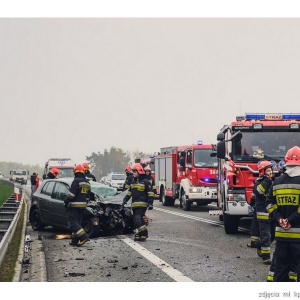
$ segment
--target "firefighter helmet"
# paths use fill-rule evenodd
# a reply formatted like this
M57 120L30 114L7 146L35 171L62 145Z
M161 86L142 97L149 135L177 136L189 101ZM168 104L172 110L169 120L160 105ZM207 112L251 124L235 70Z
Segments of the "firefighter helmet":
M55 168L53 168L50 170L50 174L51 172L55 177L59 175L60 172L59 169Z
M90 169L88 164L87 163L83 163L82 166L83 166L85 171L89 170Z
M127 166L125 169L125 173L127 173L131 172L131 166Z
M79 173L85 174L85 170L83 166L80 164L79 164L75 166L74 169L74 174Z
M267 161L261 161L259 164L258 168L259 174L260 177L265 175L265 170L268 168L272 168L273 170L273 166L271 162Z
M133 171L137 171L139 175L140 174L145 174L145 172L143 168L140 164L136 164L132 166L131 170Z
M286 155L284 161L285 159L285 163L286 167L288 165L295 166L300 165L300 148L297 146L295 146L293 147L287 151Z
M144 168L145 173L147 171L151 172L151 168L149 164L147 164Z

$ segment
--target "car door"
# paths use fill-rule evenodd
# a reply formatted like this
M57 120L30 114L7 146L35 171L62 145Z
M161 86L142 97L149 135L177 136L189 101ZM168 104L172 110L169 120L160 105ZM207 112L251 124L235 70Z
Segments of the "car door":
M50 214L53 226L57 226L64 227L68 227L67 220L67 214L66 209L64 206L64 201L69 191L69 186L66 184L62 182L56 182L53 191L51 198Z
M43 222L47 224L51 224L51 217L50 213L51 209L51 201L52 203L51 197L55 183L54 181L48 181L43 187L40 193L41 194L36 195L38 199L40 210L41 217Z

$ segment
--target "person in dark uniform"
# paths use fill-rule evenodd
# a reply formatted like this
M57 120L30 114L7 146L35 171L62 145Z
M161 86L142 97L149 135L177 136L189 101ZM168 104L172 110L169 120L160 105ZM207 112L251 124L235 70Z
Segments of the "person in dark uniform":
M258 249L257 248L259 237L259 226L256 213L255 202L255 195L252 191L252 193L250 201L250 206L251 206L253 210L253 214L251 226L251 230L250 243L247 244L247 247Z
M255 196L255 203L256 217L258 222L259 228L259 239L257 243L258 250L257 251L259 256L263 258L263 263L269 265L271 264L271 250L270 246L274 238L272 235L272 230L273 222L270 218L269 214L266 207L266 198L273 182L273 166L271 162L265 160L260 162L258 168L259 174L259 178L255 182L253 189L253 193Z
M147 164L144 168L146 180L147 178L150 184L150 187L155 195L156 193L157 195L157 186L156 188L154 180L151 174L151 168L149 164ZM152 203L149 203L149 207L148 208L149 210L153 209L153 203L154 197L152 200Z
M31 176L30 181L31 179L31 198L32 196L36 190L37 176L38 175L34 172Z
M282 282L289 281L289 271L291 270L291 266L294 265L298 283L300 280L300 149L297 145L288 150L285 156L285 172L274 181L269 194L266 200L267 210L276 221L275 236L276 243L275 246L276 260L274 274L274 282Z
M58 178L60 172L59 169L55 168L52 168L49 172L45 178L46 179L53 179Z
M85 176L85 171L83 166L79 164L74 169L74 173L75 177L72 183L68 194L64 202L67 210L67 216L68 224L72 232L72 236L71 240L70 245L77 246L81 246L86 243L89 239L88 235L82 227L81 224L82 216L87 204L89 198L91 187L89 180Z
M143 168L140 164L135 164L132 168L133 175L134 177L132 182L129 187L127 195L123 198L123 204L124 206L131 197L132 199L132 205L131 205L135 227L135 236L134 241L145 241L148 237L148 232L146 224L144 219L145 213L149 204L149 203L153 203L153 197L154 195L148 180L145 176L145 172Z
M125 169L126 178L124 183L123 186L122 192L123 191L128 190L133 179L134 178L132 173L131 166L127 166Z
M93 181L96 182L96 177L92 174L90 173L90 169L88 164L87 163L83 163L82 165L84 168L85 172L85 176L89 181Z

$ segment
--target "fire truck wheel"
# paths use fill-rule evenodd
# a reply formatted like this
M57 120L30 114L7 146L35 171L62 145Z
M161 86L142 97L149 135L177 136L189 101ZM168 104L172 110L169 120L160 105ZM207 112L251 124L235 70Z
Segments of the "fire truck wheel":
M239 218L238 216L234 216L226 214L223 214L224 226L226 234L236 234L238 231L239 222Z
M181 195L181 199L182 205L184 211L190 211L191 209L191 204L192 204L187 198L184 191L183 191Z
M161 196L163 206L174 206L175 201L176 200L171 197L167 196L166 195L165 191L163 188L162 190L162 194L161 192L162 198Z

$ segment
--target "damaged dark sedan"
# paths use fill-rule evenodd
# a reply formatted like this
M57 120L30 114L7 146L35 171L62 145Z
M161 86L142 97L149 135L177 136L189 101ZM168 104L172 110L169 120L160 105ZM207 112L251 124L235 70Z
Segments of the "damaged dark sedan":
M125 207L121 205L126 192L118 193L116 189L97 182L91 182L91 194L87 207L84 212L81 225L91 238L99 236L121 234L132 233L134 225L130 204L129 202ZM59 179L52 179L44 180L33 195L29 215L29 219L33 230L40 231L49 226L56 228L60 228L69 230L67 223L67 214L64 205L64 201L74 178L61 178Z

